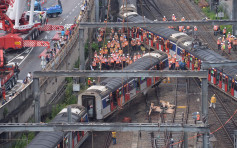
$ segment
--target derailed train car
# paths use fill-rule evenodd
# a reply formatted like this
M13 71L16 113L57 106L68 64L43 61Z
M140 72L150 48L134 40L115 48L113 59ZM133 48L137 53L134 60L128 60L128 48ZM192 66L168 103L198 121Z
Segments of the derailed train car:
M28 144L27 148L60 148L69 147L69 139L68 141L69 132L64 132L58 131L56 132L39 132L33 140ZM69 105L71 106L72 118L72 123L81 122L89 122L88 119L87 113L85 107L76 104L74 105ZM72 133L72 148L76 148L80 146L86 139L89 135L89 133L85 131L75 131L73 132ZM68 117L67 108L65 108L49 123L67 123L68 121Z
M160 81L158 77L156 78L108 78L102 81L100 85L96 85L92 86L78 96L78 104L87 107L88 116L89 118L99 120L103 120L114 112L120 107L125 105L127 103L132 100L136 97L138 93L146 94L149 88ZM135 62L131 64L124 68L124 70L162 70L168 66L168 61L167 56L164 52L157 51L146 54Z

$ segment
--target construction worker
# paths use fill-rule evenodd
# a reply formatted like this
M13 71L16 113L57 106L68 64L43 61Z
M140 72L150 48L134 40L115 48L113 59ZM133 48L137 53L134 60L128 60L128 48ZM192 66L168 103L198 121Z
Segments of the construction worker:
M167 21L167 19L164 15L163 20L163 21Z
M172 14L172 21L176 21L176 18L174 14Z
M88 78L88 86L90 87L92 83L91 78Z
M223 35L226 35L226 27L224 27L223 30L222 34L223 32Z
M176 60L175 67L176 70L179 70L180 69L179 62L180 61Z
M169 59L169 70L172 70L172 65L173 63L171 59Z
M224 55L225 47L225 41L222 43L221 44L222 55Z
M237 38L235 37L234 36L233 45L233 50L236 51L237 49Z
M198 60L199 59L195 58L194 69L197 70L198 70Z
M219 50L221 50L221 37L219 37L217 41L218 49Z
M219 27L218 25L214 25L213 29L215 37L217 35Z
M216 98L215 93L211 98L211 102L209 107L211 108L212 107L215 109L216 104L215 106L216 100Z
M230 52L232 48L231 44L232 43L228 42L228 53L231 54Z
M197 37L197 32L198 30L196 26L194 26L194 35L196 39Z
M225 35L223 35L222 39L222 43L223 42L226 40Z
M117 144L116 143L116 132L114 131L113 130L112 135L113 145Z

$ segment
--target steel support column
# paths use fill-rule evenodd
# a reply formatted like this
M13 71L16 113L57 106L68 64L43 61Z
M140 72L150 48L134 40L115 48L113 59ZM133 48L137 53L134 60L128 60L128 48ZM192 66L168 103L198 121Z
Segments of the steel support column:
M237 18L237 1L236 0L232 0L232 20L236 20ZM237 34L237 24L236 22L233 26L232 30L234 30L232 32L234 33L232 34L236 36Z
M41 121L40 108L40 104L39 89L39 78L33 78L33 89L34 105L34 109L35 123L39 123Z
M85 70L85 51L84 36L84 29L79 29L79 50L80 56L79 54L80 58L80 70ZM80 77L80 83L85 83L85 79L84 77Z
M208 121L208 97L207 99L208 95L208 83L207 78L203 78L201 79L202 81L202 101L201 99L202 105L202 116L200 117L205 118L205 125L207 125ZM209 146L209 137L206 132L203 136L203 148L208 148Z
M102 7L101 11L102 9L101 14L101 22L104 22L105 18L105 0L101 0L102 2Z
M184 148L188 148L188 133L186 132L184 132Z
M71 106L68 106L67 110L68 116L68 123L71 123L72 121L72 117ZM69 135L69 148L72 148L72 132L70 132Z
M99 22L99 0L95 0L95 21L98 22Z
M209 137L208 133L204 133L203 136L203 148L209 148Z
M203 78L201 79L202 83L202 101L201 99L202 107L201 105L202 109L202 117L205 117L206 118L206 122L205 122L207 125L208 121L208 117L207 119L208 113L208 97L207 99L208 95L208 83L207 78Z
M234 148L237 148L237 130L234 130Z

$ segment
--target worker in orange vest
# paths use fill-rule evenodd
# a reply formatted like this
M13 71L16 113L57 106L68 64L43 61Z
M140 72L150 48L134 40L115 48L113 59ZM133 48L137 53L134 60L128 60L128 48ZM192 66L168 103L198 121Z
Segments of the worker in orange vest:
M226 27L224 27L223 30L223 35L226 35Z
M234 36L233 45L233 50L236 51L237 49L237 38L235 37Z
M219 37L217 41L218 49L219 50L221 50L221 37Z
M133 59L134 63L137 59L136 53L134 53Z
M176 60L175 67L176 70L179 70L180 66L179 68L179 62L180 61Z
M173 63L171 59L169 59L169 70L172 70L172 65Z
M167 19L164 15L163 20L163 21L167 21Z
M228 42L228 53L231 54L230 52L232 48L231 44L232 43Z
M215 37L217 35L219 28L219 26L218 25L214 25L213 29Z
M172 14L172 20L175 21L176 21L176 18L174 14Z
M198 30L196 26L194 26L194 35L196 39L197 37L197 32Z

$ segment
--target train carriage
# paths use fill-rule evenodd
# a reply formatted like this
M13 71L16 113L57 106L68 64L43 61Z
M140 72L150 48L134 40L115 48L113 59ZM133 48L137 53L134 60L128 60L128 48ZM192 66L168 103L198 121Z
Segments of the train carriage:
M186 68L190 70L195 70L200 70L203 61L207 62L211 62L230 61L204 46L203 47L201 41L197 44L193 44L194 39L185 33L174 30L167 27L153 27L155 26L147 28L140 28L136 27L128 29L130 37L135 38L140 38L143 44L157 50L165 51L173 56L175 54L176 58L183 61L186 60ZM221 68L213 68L209 69L208 79L210 84L217 87L222 91L229 95L230 95L236 99L237 97L237 90L236 67L223 67ZM135 11L128 11L130 12L123 11L120 15L120 17L125 17L125 20L129 22L139 23L146 22L154 22L142 16L141 16ZM168 47L164 44L168 39L171 46ZM195 69L195 64L197 61L198 67ZM157 39L159 41L152 42Z
M98 85L92 86L84 92L78 96L78 104L86 107L88 114L89 118L99 120L103 120L114 112L120 107L124 105L136 97L137 94L140 93L146 94L149 88L155 84L159 82L159 78L107 78ZM166 68L168 65L167 56L164 52L157 51L146 54L135 62L131 64L124 68L124 70L160 70Z
M42 132L38 133L32 141L27 146L27 148L60 148L69 147L69 144L68 139L69 133L67 132L60 132L56 131L58 132ZM88 122L88 117L86 111L86 110L83 106L77 105L69 105L71 106L72 116L72 121L73 123L78 122ZM85 140L89 135L89 133L85 131L76 131L72 132L72 148L78 148ZM68 117L67 108L65 108L49 123L67 123L68 121Z

